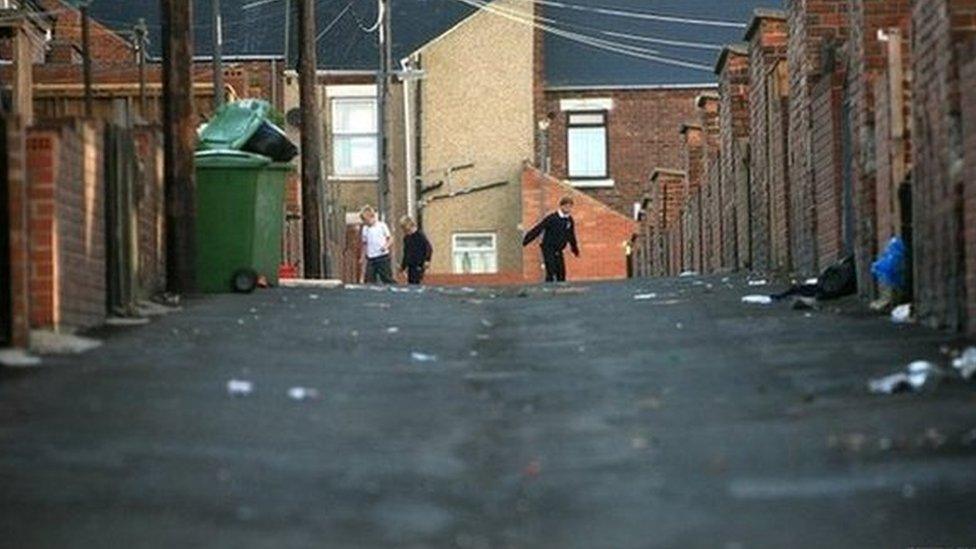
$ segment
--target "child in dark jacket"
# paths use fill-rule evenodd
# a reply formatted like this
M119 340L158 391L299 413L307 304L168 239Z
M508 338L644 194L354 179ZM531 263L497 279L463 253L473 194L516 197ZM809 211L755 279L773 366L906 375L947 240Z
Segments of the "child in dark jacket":
M543 238L541 246L546 270L546 282L562 282L566 280L566 272L563 252L567 245L577 258L580 254L575 231L575 222L571 215L574 203L573 198L568 196L561 199L558 210L550 214L529 231L524 238L522 246L526 246L542 234Z
M418 229L416 222L408 216L404 216L399 222L404 232L403 243L403 257L401 263L401 272L406 272L409 284L416 285L422 284L425 272L429 269L433 248L424 233Z

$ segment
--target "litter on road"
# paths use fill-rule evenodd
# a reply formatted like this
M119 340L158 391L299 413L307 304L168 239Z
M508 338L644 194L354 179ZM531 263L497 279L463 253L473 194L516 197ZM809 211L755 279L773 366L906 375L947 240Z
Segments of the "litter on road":
M386 332L389 334L396 334L400 331L399 327L393 326L387 328Z
M424 363L429 362L436 362L438 359L436 355L428 354L420 352L415 351L411 353L411 359L415 362L420 362Z
M892 394L906 392L919 392L935 387L946 374L938 365L928 361L916 361L909 364L905 370L894 374L871 380L868 386L870 392L877 394Z
M253 382L245 380L231 379L226 383L227 392L232 396L248 396L253 392L254 388Z
M765 295L749 295L741 297L741 302L748 304L764 305L768 305L772 304L774 300L771 296Z
M634 295L633 299L639 301L648 300L652 300L658 297L656 293L646 293Z
M298 387L293 387L288 390L288 396L293 400L300 401L316 399L319 397L318 389L302 387Z
M952 364L954 369L958 371L962 378L968 381L972 379L976 374L976 347L969 347L958 357L954 359Z
M911 304L903 304L894 308L891 313L891 321L897 324L901 324L912 323L914 320L912 306Z
M768 284L768 281L764 279L760 279L758 280L752 280L748 281L748 285L752 287L765 286Z

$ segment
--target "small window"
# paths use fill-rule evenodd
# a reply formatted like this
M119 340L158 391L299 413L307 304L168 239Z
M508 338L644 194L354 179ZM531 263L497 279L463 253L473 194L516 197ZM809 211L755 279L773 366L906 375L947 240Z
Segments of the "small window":
M492 233L468 233L453 235L453 270L455 274L488 274L497 272L497 258L496 235Z
M333 175L340 177L359 177L374 178L378 175L377 162L377 111L375 98L352 97L350 98L336 98L332 100L332 121Z
M567 130L568 175L570 179L608 179L607 158L608 147L607 141L606 112L588 112L586 113L568 113Z

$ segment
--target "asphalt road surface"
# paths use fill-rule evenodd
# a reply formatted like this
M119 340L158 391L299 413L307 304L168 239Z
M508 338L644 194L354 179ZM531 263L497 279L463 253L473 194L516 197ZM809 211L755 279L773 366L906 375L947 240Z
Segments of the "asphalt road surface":
M948 336L917 326L895 326L884 318L845 311L793 311L787 305L747 306L739 297L757 291L744 280L686 279L561 287L470 291L281 290L192 300L179 312L142 327L105 332L105 346L81 357L48 357L41 369L0 373L0 547L166 547L751 548L976 547L976 391L960 383L946 383L925 395L871 396L865 383L917 359L946 360L940 350ZM234 396L227 391L231 379L245 393Z

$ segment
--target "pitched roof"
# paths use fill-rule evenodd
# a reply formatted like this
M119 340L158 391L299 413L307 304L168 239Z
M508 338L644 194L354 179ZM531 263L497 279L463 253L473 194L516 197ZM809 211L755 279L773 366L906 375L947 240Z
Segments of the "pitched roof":
M546 73L549 86L622 86L714 83L714 63L725 44L741 40L755 8L780 6L781 0L576 0L520 0L528 2L537 1L543 5L543 16L563 31L564 36L546 35ZM361 28L370 26L376 15L376 0L351 0L347 2L316 2L318 27L322 32L318 49L321 68L351 70L372 69L379 58L374 35L364 33ZM225 55L282 55L285 51L285 0L266 0L251 9L242 9L256 0L221 0L224 19ZM401 58L443 33L472 13L475 8L458 0L392 0L394 55ZM128 29L143 16L150 26L152 46L157 53L159 45L159 0L128 0L92 2L92 15L111 28ZM210 55L210 2L195 2L195 50L198 55ZM565 33L615 49L622 44L636 57L585 45L565 37ZM702 23L714 21L736 22L737 26L717 26ZM679 22L670 18L694 20L698 23ZM291 53L296 52L293 31Z

